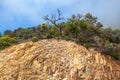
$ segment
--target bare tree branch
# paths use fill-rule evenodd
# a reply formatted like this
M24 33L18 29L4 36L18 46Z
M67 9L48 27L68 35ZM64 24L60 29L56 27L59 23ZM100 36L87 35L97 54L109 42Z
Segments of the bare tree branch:
M44 20L51 22L52 24L59 28L60 35L61 33L62 35L61 30L62 30L60 25L56 23L59 21L65 19L61 17L61 12L58 8L57 12L57 16L53 15L50 16L50 18L47 14L44 18Z

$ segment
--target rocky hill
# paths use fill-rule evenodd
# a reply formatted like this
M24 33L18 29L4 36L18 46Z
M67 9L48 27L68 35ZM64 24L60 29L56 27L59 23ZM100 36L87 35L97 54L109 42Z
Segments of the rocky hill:
M84 47L73 42L69 41L52 39L47 39L45 40L41 40L37 42L28 42L13 46L6 49L0 52L0 80L120 80L120 64L108 55L105 55L91 48L92 49L87 49Z

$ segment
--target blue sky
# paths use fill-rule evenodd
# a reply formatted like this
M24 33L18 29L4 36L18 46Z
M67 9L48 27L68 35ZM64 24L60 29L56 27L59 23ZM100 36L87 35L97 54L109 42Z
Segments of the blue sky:
M95 16L98 17L98 21L102 22L106 28L111 26L113 28L120 28L120 0L0 0L0 32L4 32L3 31L8 29L13 30L19 27L29 27L36 26L43 22L44 22L43 17L48 14L54 14L56 11L56 9L60 9L62 13L63 17L70 17L70 15L79 13L83 15L89 12Z

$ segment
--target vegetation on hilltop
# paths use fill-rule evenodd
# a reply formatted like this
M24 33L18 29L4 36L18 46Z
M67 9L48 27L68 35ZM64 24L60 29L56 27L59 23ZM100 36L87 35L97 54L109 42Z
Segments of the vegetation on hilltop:
M110 28L103 28L103 24L102 23L97 21L97 17L93 16L92 14L88 13L86 15L82 16L80 14L74 15L73 15L65 21L64 22L64 18L61 17L61 13L58 9L57 16L53 15L52 16L48 16L48 15L44 17L45 21L50 22L50 24L46 23L41 24L37 26L28 28L19 28L13 31L10 30L6 30L2 36L0 33L0 48L1 50L7 47L17 43L20 43L28 41L32 41L34 42L39 40L42 39L56 38L59 39L72 40L88 48L90 47L94 47L101 51L101 52L106 53L107 53L117 59L120 60L120 29L113 30Z

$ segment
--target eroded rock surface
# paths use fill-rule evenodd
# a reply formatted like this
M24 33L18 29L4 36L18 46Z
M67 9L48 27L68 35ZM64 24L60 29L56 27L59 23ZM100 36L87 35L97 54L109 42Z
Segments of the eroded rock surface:
M110 57L106 55L104 55L98 52L93 49L87 49L82 46L70 41L59 40L51 39L45 39L47 40L42 40L38 42L32 43L34 42L30 42L24 43L10 47L0 52L0 80L120 80L120 66L115 60Z

